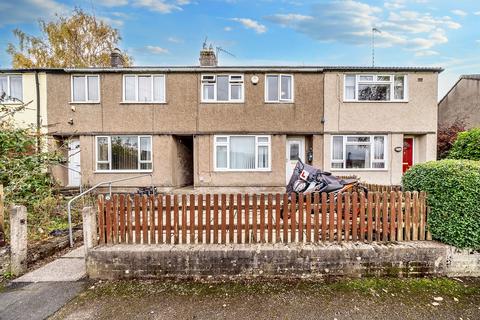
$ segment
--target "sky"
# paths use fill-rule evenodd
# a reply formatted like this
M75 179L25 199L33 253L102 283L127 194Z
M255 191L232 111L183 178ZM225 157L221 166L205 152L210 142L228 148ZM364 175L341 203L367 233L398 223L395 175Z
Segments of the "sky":
M439 100L446 93L462 74L480 73L480 0L313 0L309 1L291 0L47 0L0 0L0 68L11 67L11 60L6 51L7 44L15 41L11 31L17 27L30 34L39 35L38 19L50 20L55 14L68 15L74 7L79 7L117 28L123 38L119 47L134 58L134 65L197 65L199 52L206 37L208 44L231 53L219 52L219 65L341 65L372 66L372 27L380 31L375 33L375 66L434 66L446 69L439 77Z

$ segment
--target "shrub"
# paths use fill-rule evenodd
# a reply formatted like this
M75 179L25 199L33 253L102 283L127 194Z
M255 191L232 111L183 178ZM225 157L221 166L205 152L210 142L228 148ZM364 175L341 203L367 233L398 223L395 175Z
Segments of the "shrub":
M480 128L475 128L464 132L459 133L457 138L452 147L449 153L448 158L453 159L461 159L476 160L480 160Z
M480 162L464 160L442 160L435 162L429 162L415 165L406 172L403 178L403 186L406 191L427 191L427 203L430 208L428 223L433 239L462 248L480 249Z
M447 158L449 152L459 133L465 131L465 124L464 120L460 119L456 119L453 123L449 124L442 123L438 126L437 139L437 158L442 159Z

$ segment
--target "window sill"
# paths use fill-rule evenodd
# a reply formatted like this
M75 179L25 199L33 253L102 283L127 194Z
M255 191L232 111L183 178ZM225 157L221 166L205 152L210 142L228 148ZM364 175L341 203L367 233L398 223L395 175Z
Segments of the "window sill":
M350 169L331 168L328 170L331 172L337 171L340 172L358 172L356 171L365 172L388 172L389 170L388 168L376 169L369 168L365 169L366 168Z
M154 171L152 170L95 170L94 173L97 174L97 173L100 174L127 174L144 173L151 173Z
M246 102L242 101L202 101L199 103L204 104L243 104Z
M364 100L366 101L350 100L343 100L344 103L407 103L410 101L408 100L403 100L385 101L372 101Z
M1 104L8 105L23 105L23 103L19 101L3 101L5 102L1 102Z
M119 103L123 105L135 104L144 105L151 105L155 104L158 105L164 105L168 103L166 102L137 102L133 101L131 102L127 101L123 101Z
M288 104L292 105L296 103L293 101L266 101L263 103L270 105L280 104L285 105L290 105Z
M98 101L73 101L69 102L69 104L99 104L102 102Z
M225 173L240 173L244 172L255 173L268 173L273 171L270 169L214 169L214 172Z

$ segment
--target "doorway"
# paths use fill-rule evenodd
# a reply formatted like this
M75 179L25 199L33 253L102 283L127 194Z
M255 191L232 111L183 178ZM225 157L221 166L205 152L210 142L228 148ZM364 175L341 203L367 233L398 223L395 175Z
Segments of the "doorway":
M305 163L305 137L287 137L286 144L286 185L289 181L294 169L297 162L300 158Z
M193 136L174 136L175 147L176 151L174 167L174 179L176 187L193 186L194 180L194 165L193 161L194 147L194 140Z
M413 137L405 137L403 143L403 163L402 161L403 167L403 173L405 173L413 164L413 153L414 141Z
M75 187L79 187L81 184L81 163L80 148L80 144L79 139L73 139L69 141L68 154L68 186Z

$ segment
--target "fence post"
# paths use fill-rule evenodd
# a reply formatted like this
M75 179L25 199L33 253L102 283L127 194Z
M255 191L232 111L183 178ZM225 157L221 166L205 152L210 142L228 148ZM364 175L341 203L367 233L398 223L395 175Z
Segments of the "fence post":
M83 223L83 232L85 252L86 256L87 256L89 250L98 244L97 239L97 224L95 210L91 207L84 207L82 211Z
M6 246L5 245L5 235L4 216L4 196L3 185L0 185L0 247Z
M10 232L11 254L11 273L16 276L23 274L27 269L27 211L25 206L12 206L10 213Z

